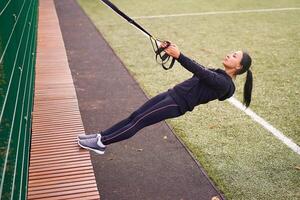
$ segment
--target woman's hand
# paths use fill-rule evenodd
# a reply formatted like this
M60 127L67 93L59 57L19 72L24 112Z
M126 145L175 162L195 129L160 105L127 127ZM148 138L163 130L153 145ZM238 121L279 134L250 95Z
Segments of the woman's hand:
M178 59L180 55L180 52L176 44L171 43L164 51L169 55L175 58L176 59ZM161 47L165 48L167 45L167 43L165 42L161 44Z

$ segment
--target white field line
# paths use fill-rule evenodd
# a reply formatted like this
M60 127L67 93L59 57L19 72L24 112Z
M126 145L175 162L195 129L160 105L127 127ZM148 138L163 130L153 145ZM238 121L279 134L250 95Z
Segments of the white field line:
M285 144L291 149L295 152L300 155L300 147L289 138L285 136L285 135L259 116L249 108L246 109L246 107L234 97L232 97L228 99L229 102L237 108L244 112L249 116L256 122L258 123L271 133L277 138Z
M268 12L285 11L296 10L300 10L300 8L296 7L292 7L290 8L279 8L261 9L244 10L228 11L217 11L209 12L191 13L173 14L166 15L162 15L144 16L140 16L132 17L132 19L146 19L159 18L176 17L195 16L214 15L232 14L247 13L251 13Z

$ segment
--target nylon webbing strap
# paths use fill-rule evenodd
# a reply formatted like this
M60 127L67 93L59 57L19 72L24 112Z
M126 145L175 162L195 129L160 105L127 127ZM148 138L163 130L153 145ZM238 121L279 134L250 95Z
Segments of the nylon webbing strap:
M161 47L160 48L155 40L154 43L151 39L151 43L154 51L156 55L156 61L160 64L161 64L164 69L167 70L171 69L173 66L175 62L175 58L172 58L171 62L168 67L167 65L166 65L170 59L170 56L168 54L164 53L164 49L168 48L169 47L171 43L168 41L163 41L167 44L165 48ZM161 62L158 61L159 57L161 61Z
M139 30L145 35L149 37L154 51L156 55L156 61L160 64L161 64L164 69L167 70L172 68L175 62L175 60L176 59L172 58L171 62L168 67L167 64L170 59L170 57L168 54L164 53L165 48L167 48L170 44L170 42L166 41L167 45L164 49L162 46L161 48L159 44L163 42L157 39L156 39L147 31L140 25L124 13L121 10L108 0L99 0L110 8L120 16L132 25ZM159 60L160 58L160 62Z

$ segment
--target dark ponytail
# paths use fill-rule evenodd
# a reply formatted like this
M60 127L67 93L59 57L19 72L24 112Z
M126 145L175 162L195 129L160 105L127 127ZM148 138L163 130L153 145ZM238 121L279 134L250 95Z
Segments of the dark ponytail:
M252 92L253 82L253 78L252 73L250 69L250 68L252 61L252 60L248 53L244 52L243 51L243 56L241 61L241 65L243 67L236 73L238 74L242 74L246 72L247 72L246 79L244 86L243 97L244 95L243 104L247 107L249 107L251 100Z
M246 80L244 86L244 92L243 94L244 98L243 102L246 107L249 107L251 100L252 93L253 79L251 70L250 69L247 71Z

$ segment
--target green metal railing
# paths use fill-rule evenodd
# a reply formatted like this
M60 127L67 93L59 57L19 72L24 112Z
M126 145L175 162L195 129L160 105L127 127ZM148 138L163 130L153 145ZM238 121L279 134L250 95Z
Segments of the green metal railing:
M30 148L31 122L31 117L33 102L34 72L36 57L37 23L38 9L38 0L1 0L0 3L0 113L0 192L0 199L26 199L28 182L29 152Z

